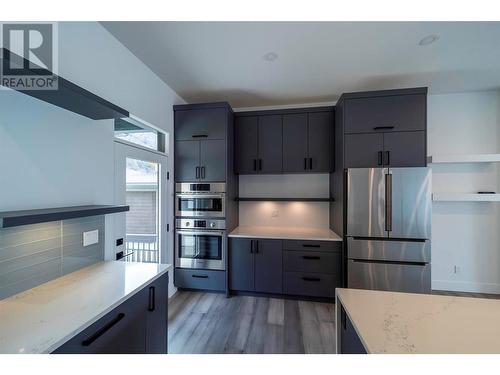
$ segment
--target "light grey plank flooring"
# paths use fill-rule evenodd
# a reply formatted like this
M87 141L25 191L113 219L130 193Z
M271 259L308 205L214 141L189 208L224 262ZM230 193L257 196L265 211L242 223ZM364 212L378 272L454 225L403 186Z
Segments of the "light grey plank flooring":
M228 298L221 294L182 291L177 293L169 303L169 353L178 354L217 354L232 353L243 354L247 353L268 354L295 353L328 354L335 354L335 329L333 304L248 296L235 296Z

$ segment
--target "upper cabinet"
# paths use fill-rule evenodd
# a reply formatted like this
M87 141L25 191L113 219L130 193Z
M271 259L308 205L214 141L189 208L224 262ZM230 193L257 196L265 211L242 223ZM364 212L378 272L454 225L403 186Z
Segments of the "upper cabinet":
M333 107L318 108L248 112L237 114L235 122L235 151L236 155L235 168L236 173L243 174L313 173L329 173L333 167L333 140L334 114Z
M427 88L391 90L371 92L344 94L339 101L343 109L341 119L344 132L344 168L363 168L387 166L392 167L415 167L426 166L427 94Z
M175 116L174 130L175 182L222 182L226 181L228 166L233 164L228 162L228 152L233 149L228 147L228 143L232 137L232 120L231 109L227 103L208 103L204 104L181 105L174 106Z
M260 116L238 116L235 120L235 172L241 174L272 174L281 173L283 156L282 147L283 126L281 115L262 115Z

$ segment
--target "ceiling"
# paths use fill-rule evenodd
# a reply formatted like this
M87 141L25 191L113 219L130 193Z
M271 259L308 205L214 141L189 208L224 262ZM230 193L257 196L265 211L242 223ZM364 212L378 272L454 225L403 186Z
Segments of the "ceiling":
M101 22L109 31L174 90L188 102L227 101L234 107L241 107L328 102L334 101L344 92L422 86L428 86L431 94L500 89L500 22L235 22ZM421 39L432 34L440 36L437 42L424 46L418 45ZM273 61L267 61L264 56L273 51L278 57Z

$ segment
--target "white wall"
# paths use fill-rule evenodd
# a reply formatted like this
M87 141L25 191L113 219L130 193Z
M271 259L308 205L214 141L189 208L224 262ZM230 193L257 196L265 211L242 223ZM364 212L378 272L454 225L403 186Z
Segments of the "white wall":
M277 202L265 201L263 202L239 202L239 225L266 226L284 226L329 228L329 202ZM329 197L329 174L291 174L289 175L240 175L239 180L239 197Z
M108 204L114 202L113 180L114 176L113 133L113 121L93 121L16 92L1 90L0 95L0 193L0 211L5 210L85 204ZM97 22L61 22L59 26L59 75L123 108L135 115L168 132L173 132L173 116L172 105L185 102ZM108 216L106 222L106 254L108 259L114 257L113 234L113 218ZM169 182L170 209L173 203L173 183ZM169 170L173 170L173 157L169 157ZM169 242L173 244L173 237L170 232ZM171 151L173 137L169 137Z
M456 202L433 202L432 247L432 285L434 289L500 293L500 211L498 203ZM478 92L461 94L431 95L428 99L428 154L500 153L500 92ZM480 190L488 190L500 192L500 170L498 164L452 164L448 165L433 165L433 192L476 192ZM455 273L455 266L459 267Z

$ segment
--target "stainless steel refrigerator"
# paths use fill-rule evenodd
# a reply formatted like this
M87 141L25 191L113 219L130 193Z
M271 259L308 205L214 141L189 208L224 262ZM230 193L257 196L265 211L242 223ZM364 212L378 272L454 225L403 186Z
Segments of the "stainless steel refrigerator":
M362 169L348 169L347 175L347 276L349 288L426 293L431 291L431 173L429 168L364 168Z

